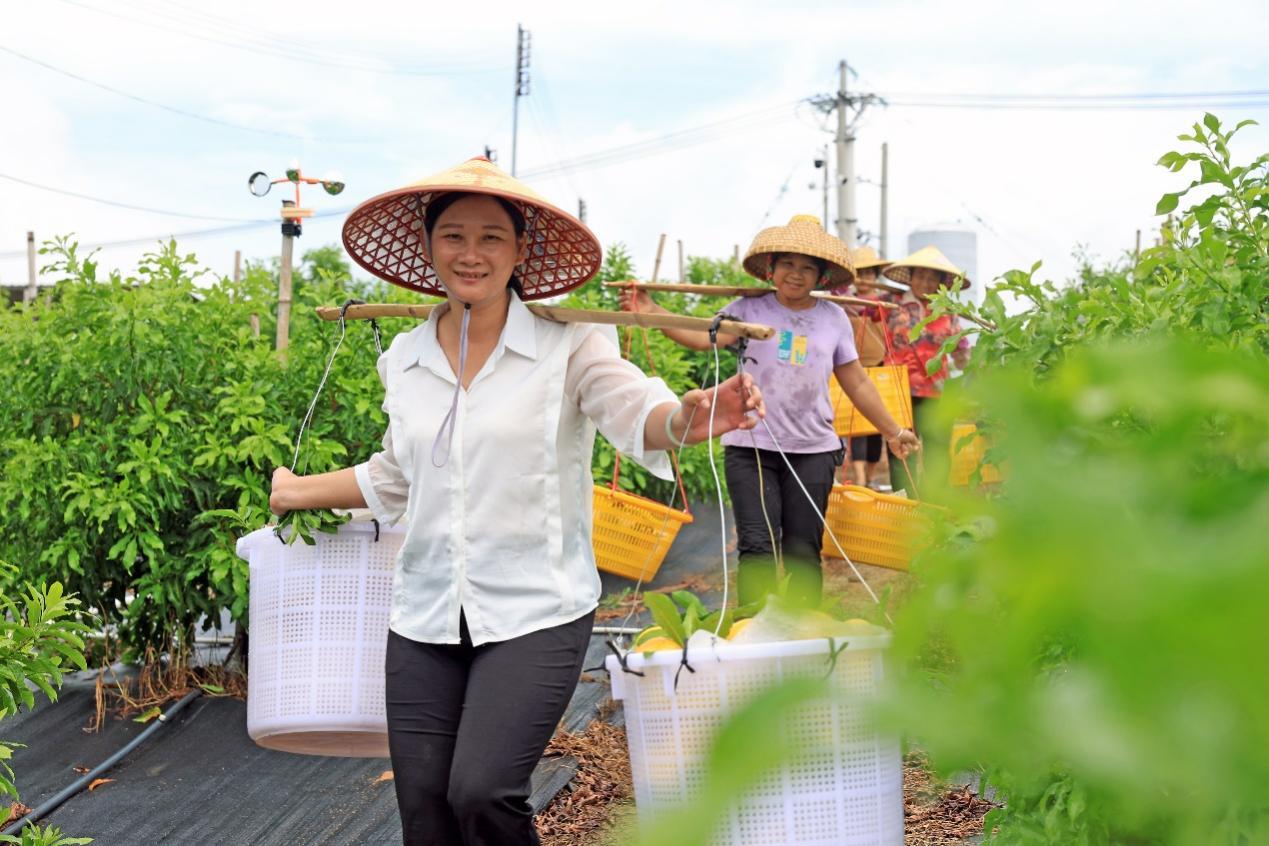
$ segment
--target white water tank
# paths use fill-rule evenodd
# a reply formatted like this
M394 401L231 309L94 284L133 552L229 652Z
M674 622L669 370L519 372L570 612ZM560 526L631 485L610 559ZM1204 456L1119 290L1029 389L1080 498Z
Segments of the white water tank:
M977 238L976 233L968 229L940 226L914 230L908 235L908 250L909 254L928 246L933 246L940 250L952 263L963 270L971 283L970 287L961 294L968 302L981 303L982 293L985 289L984 280L979 278L977 260Z

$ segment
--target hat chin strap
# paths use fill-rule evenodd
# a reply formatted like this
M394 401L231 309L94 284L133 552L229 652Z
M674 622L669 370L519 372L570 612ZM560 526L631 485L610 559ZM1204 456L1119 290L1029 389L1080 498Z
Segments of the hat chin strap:
M462 388L468 349L468 334L472 305L448 293L451 299L461 303L464 307L460 330L459 367L451 405L439 428L432 446L431 459L434 467L439 468L446 464L451 453L458 411L458 405Z

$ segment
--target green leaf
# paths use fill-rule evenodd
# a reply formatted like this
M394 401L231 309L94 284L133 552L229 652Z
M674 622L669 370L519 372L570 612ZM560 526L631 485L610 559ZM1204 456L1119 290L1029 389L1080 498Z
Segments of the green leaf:
M153 706L134 718L133 721L139 723L147 723L158 717L162 712L161 708L157 706Z
M681 646L686 643L687 637L682 621L672 601L663 594L648 592L643 597L644 604L652 615L653 620L666 634L669 638Z
M1170 213L1176 209L1179 203L1180 193L1168 193L1163 195L1156 205L1155 215L1164 215Z
M1204 125L1215 135L1219 135L1220 131L1220 122L1214 114L1209 112L1204 114L1203 121Z
M696 612L698 616L703 617L709 613L700 599L695 594L690 591L684 590L677 590L670 593L671 599L681 608L686 612L691 611Z

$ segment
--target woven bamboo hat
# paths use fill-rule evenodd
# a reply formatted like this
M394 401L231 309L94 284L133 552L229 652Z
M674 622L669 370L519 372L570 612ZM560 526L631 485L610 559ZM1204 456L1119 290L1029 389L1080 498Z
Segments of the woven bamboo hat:
M892 265L891 261L881 258L871 246L861 246L852 250L850 254L855 270L860 270L870 268L876 268L880 269Z
M961 269L955 266L937 247L927 246L899 261L895 262L884 269L881 273L892 280L906 284L910 282L912 268L925 268L948 274L947 283L949 287L954 278L961 277L961 289L969 287L970 281Z
M494 165L485 157L476 157L448 170L365 201L352 211L343 226L342 237L346 251L358 264L384 281L427 294L445 296L445 291L428 256L423 222L429 204L441 196L455 191L489 195L506 199L519 209L525 220L529 256L515 271L523 289L523 300L539 299L567 292L592 278L602 264L602 250L598 239L585 225Z
M755 237L743 261L743 269L753 277L766 281L774 254L785 253L797 253L826 261L827 287L834 287L854 282L854 271L849 249L841 240L825 232L819 219L812 215L795 215L786 226L771 227L761 230Z

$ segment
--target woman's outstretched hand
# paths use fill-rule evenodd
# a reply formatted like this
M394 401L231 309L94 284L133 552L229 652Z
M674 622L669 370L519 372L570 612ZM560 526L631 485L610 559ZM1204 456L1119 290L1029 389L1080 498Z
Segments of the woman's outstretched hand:
M746 373L728 379L719 385L717 391L717 403L713 415L713 430L710 432L710 406L714 401L715 389L693 389L683 395L679 412L682 420L690 421L685 440L689 443L697 443L734 430L748 430L757 426L761 417L765 417L765 406L761 393L750 374Z

